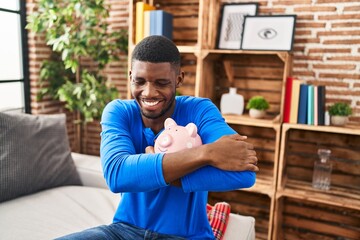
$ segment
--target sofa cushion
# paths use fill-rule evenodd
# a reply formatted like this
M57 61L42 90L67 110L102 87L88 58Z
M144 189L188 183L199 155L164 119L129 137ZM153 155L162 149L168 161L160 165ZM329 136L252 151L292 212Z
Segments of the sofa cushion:
M110 190L106 189L82 186L65 186L51 189L50 189L2 203L0 205L0 239L7 239L46 240L51 239L100 225L112 223L113 217L120 198L119 194L113 194Z
M8 114L0 112L0 202L1 202L42 190L65 185L81 185L80 179L71 156L66 127L66 114L44 115L16 114Z

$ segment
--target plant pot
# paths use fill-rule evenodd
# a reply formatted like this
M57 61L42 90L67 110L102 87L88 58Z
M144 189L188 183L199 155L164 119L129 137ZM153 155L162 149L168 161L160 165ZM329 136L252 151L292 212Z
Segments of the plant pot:
M348 121L348 116L339 116L333 115L335 116L331 116L331 125L341 126L345 125Z
M251 109L249 111L249 115L250 117L259 119L264 117L266 115L266 111L265 110Z

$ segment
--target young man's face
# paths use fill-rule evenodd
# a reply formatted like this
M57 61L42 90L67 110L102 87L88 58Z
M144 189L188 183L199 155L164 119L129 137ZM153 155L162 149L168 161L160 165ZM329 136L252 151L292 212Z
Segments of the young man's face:
M132 65L132 70L130 71L131 91L133 98L136 100L140 107L143 117L150 119L163 119L170 117L174 109L175 103L176 88L183 82L183 74L180 74L171 67L170 63L154 63L139 61L134 61Z

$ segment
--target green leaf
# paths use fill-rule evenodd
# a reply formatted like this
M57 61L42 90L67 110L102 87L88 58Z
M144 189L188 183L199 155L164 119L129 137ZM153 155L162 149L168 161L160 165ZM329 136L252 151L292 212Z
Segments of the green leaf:
M39 0L35 2L38 4L38 10L27 17L27 23L26 28L36 33L45 33L45 41L52 49L52 57L51 61L43 61L40 73L40 90L37 96L42 97L49 94L53 99L59 100L65 103L65 107L71 111L79 111L85 122L102 117L101 116L103 109L108 102L120 96L117 89L110 84L104 77L100 75L100 72L107 64L117 60L121 52L127 53L127 40L128 36L126 30L111 32L108 31L108 23L105 19L109 16L109 12L103 0L75 0L67 1ZM98 67L94 69L96 63ZM76 80L77 76L81 78ZM88 64L92 62L95 64Z

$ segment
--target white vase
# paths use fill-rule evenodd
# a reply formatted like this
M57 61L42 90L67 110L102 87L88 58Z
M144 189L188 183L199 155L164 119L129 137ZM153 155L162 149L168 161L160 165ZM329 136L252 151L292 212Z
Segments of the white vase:
M237 95L236 88L230 87L229 92L222 95L220 103L220 109L222 114L231 114L242 115L244 110L244 99L242 95L238 94Z
M249 115L250 117L259 119L264 117L266 113L266 111L265 110L251 109L249 111Z
M335 116L331 116L331 123L332 125L341 126L345 125L348 121L348 116L337 116L333 115Z

